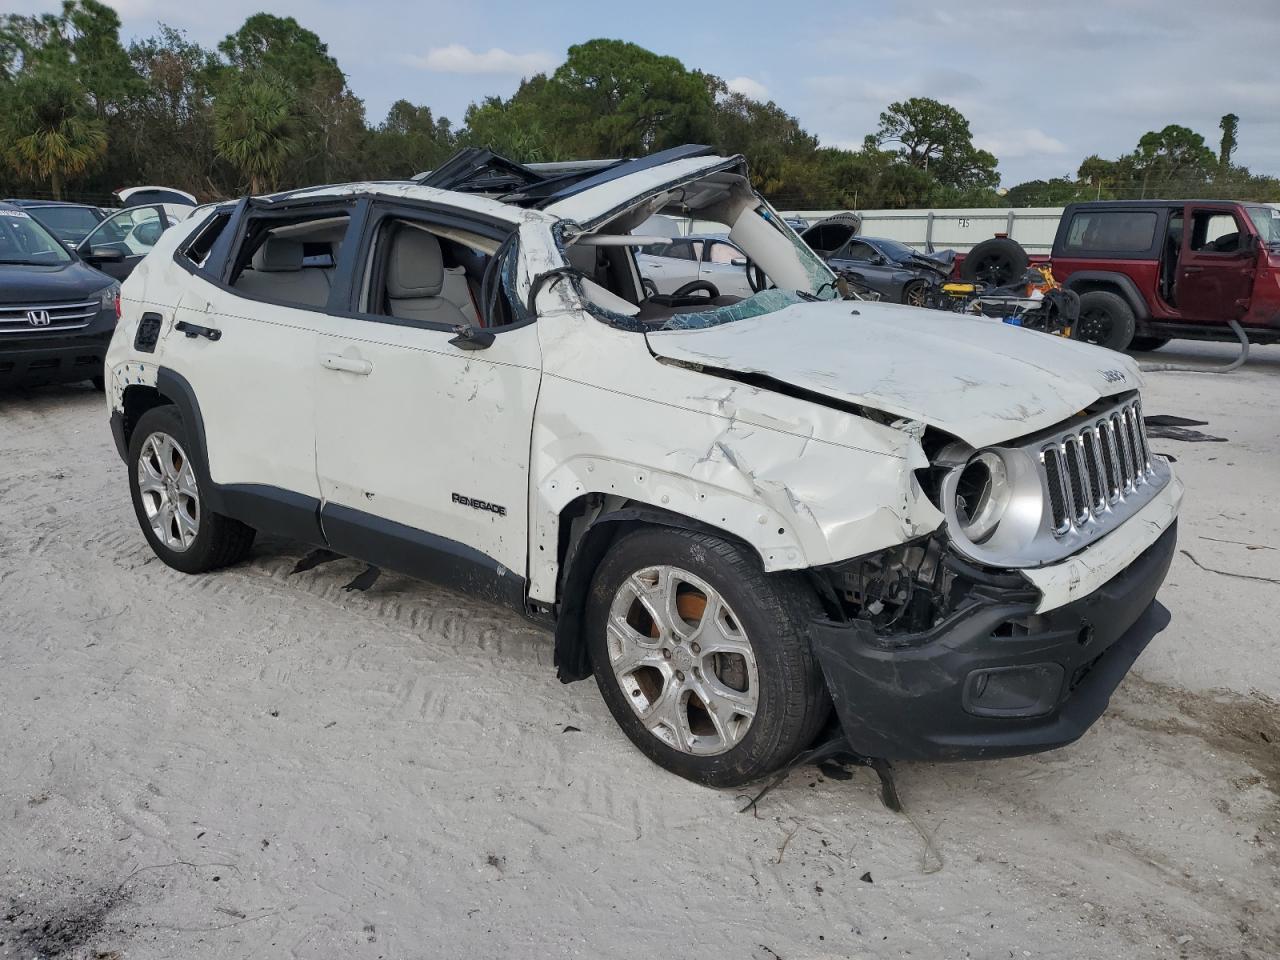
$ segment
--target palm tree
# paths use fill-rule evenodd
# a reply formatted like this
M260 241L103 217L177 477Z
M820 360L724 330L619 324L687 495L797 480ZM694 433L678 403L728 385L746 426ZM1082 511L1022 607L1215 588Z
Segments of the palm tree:
M219 155L249 179L250 193L258 194L276 186L288 160L300 147L299 129L289 94L277 84L265 79L249 77L229 83L215 101L215 146Z
M20 77L9 88L0 116L0 151L11 168L22 177L38 181L49 181L54 199L61 199L65 181L86 171L106 153L108 138L102 122L92 115L84 90L73 77L55 68L42 68Z

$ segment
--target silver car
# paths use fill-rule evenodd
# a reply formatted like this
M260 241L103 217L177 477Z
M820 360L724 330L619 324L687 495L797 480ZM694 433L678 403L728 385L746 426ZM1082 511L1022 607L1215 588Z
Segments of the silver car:
M719 295L747 298L754 293L748 278L749 263L745 253L727 238L714 235L693 235L673 238L670 243L646 246L636 255L637 264L650 294L673 294L698 280L715 287L715 292L708 291L712 297Z

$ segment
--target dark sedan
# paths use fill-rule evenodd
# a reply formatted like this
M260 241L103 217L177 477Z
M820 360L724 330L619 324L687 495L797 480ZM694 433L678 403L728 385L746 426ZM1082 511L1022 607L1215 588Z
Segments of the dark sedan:
M924 306L930 288L951 272L951 262L921 254L898 241L856 235L852 222L820 222L800 235L834 270L879 293L882 300Z

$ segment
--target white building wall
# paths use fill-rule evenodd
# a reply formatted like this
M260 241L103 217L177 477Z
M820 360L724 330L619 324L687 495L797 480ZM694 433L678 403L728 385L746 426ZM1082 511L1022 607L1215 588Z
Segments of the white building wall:
M854 211L862 217L862 235L893 239L924 251L931 245L934 250L953 249L965 251L998 233L1005 233L1032 253L1049 253L1064 207L1035 207L1011 209L987 208L963 208L920 210L876 210ZM805 211L784 211L786 216L802 217L812 223L843 210Z

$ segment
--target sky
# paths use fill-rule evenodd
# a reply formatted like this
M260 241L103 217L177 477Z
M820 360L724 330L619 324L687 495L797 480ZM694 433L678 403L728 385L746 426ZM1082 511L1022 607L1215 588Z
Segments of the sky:
M106 0L122 16L124 40L152 34L159 20L186 31L189 37L211 47L259 9L294 17L321 36L375 123L398 98L426 105L460 125L467 104L488 95L510 96L524 76L558 66L570 45L600 36L628 40L723 78L744 94L775 101L827 145L857 148L890 101L922 95L952 104L969 119L976 144L998 155L1003 185L1073 174L1083 158L1094 153L1110 159L1130 151L1143 133L1175 122L1198 131L1216 152L1219 117L1232 111L1241 118L1236 160L1257 172L1280 176L1280 0L1082 0L1052 4L1013 0L985 0L981 3L910 0L702 3L649 0L642 4L493 0L481 4L419 0L272 0L224 0L175 4L170 0ZM0 0L0 13L55 10L57 0Z

